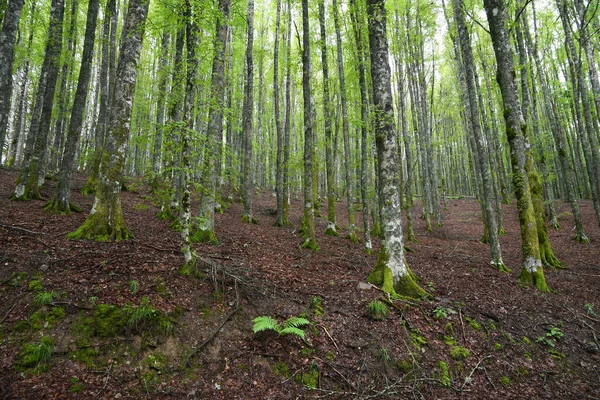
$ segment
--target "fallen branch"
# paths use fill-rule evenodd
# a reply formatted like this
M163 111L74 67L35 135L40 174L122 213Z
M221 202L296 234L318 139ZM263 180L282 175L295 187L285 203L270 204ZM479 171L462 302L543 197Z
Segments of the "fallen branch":
M489 355L481 359L471 371L469 375L465 379L462 386L461 385L460 391L464 391L463 390L468 381L471 381L471 378L474 373L479 367L480 364L485 360L492 357L492 355Z
M32 231L24 228L13 226L8 225L0 224L0 226L5 228L7 229L11 229L24 232L31 234L38 235L48 235L48 233Z
M108 383L110 375L110 373L113 364L111 363L107 369L106 374L105 381L103 387L96 393L94 397L98 397L100 394L106 387Z
M466 346L467 344L467 342L465 334L464 326L461 309L459 309L459 321L460 319L462 333L464 345Z
M336 342L329 333L325 327L326 326L320 325L316 325L322 328L333 343L338 351L340 351L340 350Z
M237 307L229 313L226 317L219 325L204 342L199 345L194 351L187 356L185 361L183 364L181 369L186 368L189 364L190 359L200 352L204 347L210 343L222 328L225 324L239 309Z

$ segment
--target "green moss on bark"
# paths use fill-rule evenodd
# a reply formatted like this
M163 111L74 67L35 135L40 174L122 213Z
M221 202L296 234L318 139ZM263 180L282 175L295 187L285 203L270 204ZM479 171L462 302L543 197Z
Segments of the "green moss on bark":
M97 210L97 211L89 215L85 222L74 232L68 234L66 238L73 239L86 239L100 241L127 240L133 237L126 225L122 215L119 211L111 223L104 212Z
M542 267L538 267L535 272L531 272L525 267L523 267L519 279L519 281L527 285L535 286L539 290L542 292L550 292L550 289L546 283Z
M242 216L241 220L243 223L254 224L254 225L258 224L258 220L251 215L248 215L246 214Z
M44 210L52 213L61 214L69 214L73 212L80 213L83 211L80 207L70 202L62 202L57 199L54 196L51 200L44 205Z
M220 244L213 230L198 228L196 228L193 234L190 238L191 243L206 243L216 245Z

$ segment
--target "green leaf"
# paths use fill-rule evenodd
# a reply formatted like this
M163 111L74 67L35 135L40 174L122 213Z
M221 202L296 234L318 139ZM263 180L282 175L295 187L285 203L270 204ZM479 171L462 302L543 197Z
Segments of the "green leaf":
M287 328L293 327L296 328L300 328L309 324L310 323L307 319L300 317L291 317L284 322L284 327Z
M281 332L281 327L276 320L269 316L260 316L253 319L254 326L253 324L253 330L255 334L262 331L268 330L272 330L277 332Z
M294 327L287 327L282 330L281 329L280 336L289 335L287 334L292 335L299 337L303 340L305 340L305 335L304 331L298 328Z

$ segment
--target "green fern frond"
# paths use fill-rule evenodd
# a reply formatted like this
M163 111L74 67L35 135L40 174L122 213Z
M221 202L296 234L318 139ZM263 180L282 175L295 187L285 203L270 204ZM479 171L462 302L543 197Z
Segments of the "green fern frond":
M282 328L281 327L276 320L269 316L260 316L253 319L254 326L253 324L253 330L255 334L262 331L271 330L280 333Z
M305 340L305 332L301 329L294 327L286 327L280 331L280 335L282 336L287 335L293 335L299 337L303 340Z
M293 327L296 328L300 328L305 326L309 324L310 323L307 319L300 317L292 317L287 319L284 323L284 327L287 328Z

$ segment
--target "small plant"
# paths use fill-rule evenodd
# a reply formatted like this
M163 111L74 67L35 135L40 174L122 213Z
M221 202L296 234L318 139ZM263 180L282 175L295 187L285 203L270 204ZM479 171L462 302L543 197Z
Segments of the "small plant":
M94 308L98 300L98 297L96 296L91 296L88 300L93 309L93 306Z
M30 291L37 292L43 290L43 286L39 279L32 279L29 283L28 288Z
M19 356L18 366L24 369L34 369L34 371L42 371L46 369L48 361L50 360L52 354L53 342L50 337L42 337L39 343L29 343L25 345Z
M590 316L596 317L598 316L595 311L593 305L589 303L588 303L584 305L584 310L585 310L587 315Z
M128 323L128 327L134 327L138 328L142 324L153 319L159 313L156 309L149 304L149 297L143 297L141 304L137 307L133 308L129 316Z
M456 314L456 311L450 308L447 308L438 306L433 311L433 315L435 319L447 318L451 315Z
M460 361L465 359L469 357L471 354L466 348L459 346L455 346L451 348L450 353L450 357L455 360Z
M54 303L60 296L60 294L54 291L46 292L48 291L45 291L37 293L35 300L36 304L41 305L50 305Z
M505 387L511 386L510 385L510 378L509 378L506 376L501 376L499 380L501 384Z
M389 352L385 347L381 347L378 351L378 357L387 364L391 362L392 360L392 358Z
M537 343L541 343L549 347L553 348L556 346L556 342L563 338L564 334L559 327L555 326L551 326L545 335L537 338L536 341Z
M442 387L446 387L447 388L451 387L451 381L448 364L443 361L439 361L439 366L441 370L440 383Z
M253 330L254 334L264 331L275 331L280 336L291 335L299 337L303 340L305 340L305 333L303 328L311 323L307 319L300 317L293 317L289 318L281 325L273 318L269 316L260 316L253 319Z
M374 300L369 303L368 308L369 315L376 320L384 320L388 317L389 313L389 309L385 304L378 300Z
M324 311L322 303L322 298L318 296L314 296L311 300L311 307L315 316L320 316L324 314Z
M132 293L136 293L138 289L139 284L138 283L136 280L131 280L127 283L129 283L129 288Z

